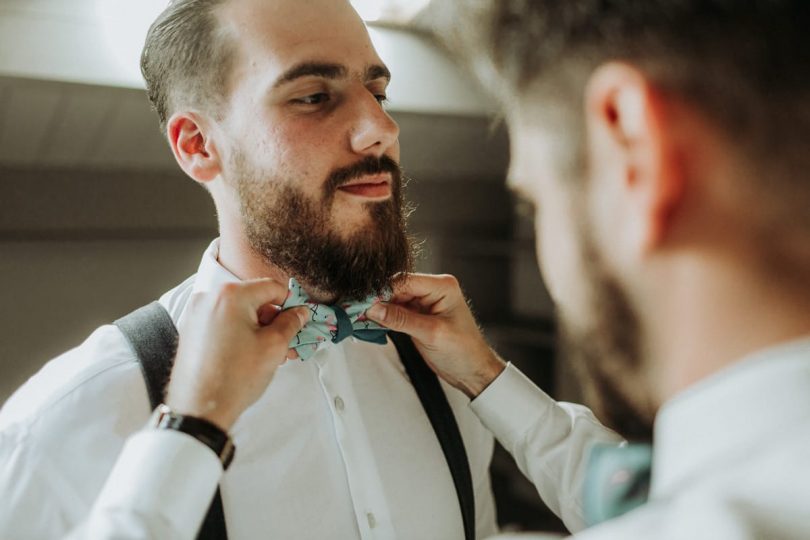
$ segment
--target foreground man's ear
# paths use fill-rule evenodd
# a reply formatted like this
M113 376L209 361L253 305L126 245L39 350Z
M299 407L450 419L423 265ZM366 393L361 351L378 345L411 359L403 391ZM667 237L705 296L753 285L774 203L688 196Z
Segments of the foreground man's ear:
M600 180L611 183L602 194L613 206L612 215L605 215L602 224L612 223L621 227L613 232L622 235L619 241L626 242L624 247L641 255L654 249L664 242L671 227L674 213L681 201L686 180L680 161L675 127L672 123L677 120L667 106L667 96L639 70L632 66L618 62L601 65L593 74L586 88L585 103L592 163L594 168L601 167L600 158L609 163L610 178ZM600 175L597 169L593 174Z
M217 149L212 137L207 133L205 121L199 114L185 112L174 114L167 123L167 136L176 160L184 172L197 182L204 184L217 178L221 171L221 163Z

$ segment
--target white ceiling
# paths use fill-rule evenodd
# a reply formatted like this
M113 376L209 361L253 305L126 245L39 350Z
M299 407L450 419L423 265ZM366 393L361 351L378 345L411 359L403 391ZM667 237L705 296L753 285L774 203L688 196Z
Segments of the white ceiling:
M23 12L43 15L48 16L59 16L63 18L75 18L81 20L86 20L90 18L94 15L95 7L94 0L0 0L0 6L3 10Z
M431 0L350 0L361 17L369 21L381 21L399 24L410 24L428 5Z

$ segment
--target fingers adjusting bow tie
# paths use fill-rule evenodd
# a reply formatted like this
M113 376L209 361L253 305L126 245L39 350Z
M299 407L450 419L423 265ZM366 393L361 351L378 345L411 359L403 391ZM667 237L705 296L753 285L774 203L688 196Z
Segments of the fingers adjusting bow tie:
M365 313L373 304L388 298L369 297L360 302L339 302L333 305L328 305L311 302L308 295L294 278L290 278L288 297L281 308L286 309L301 306L307 306L309 310L309 321L290 343L290 348L295 349L302 360L307 360L321 347L328 343L339 343L350 336L361 340L382 345L386 344L387 329L366 318Z

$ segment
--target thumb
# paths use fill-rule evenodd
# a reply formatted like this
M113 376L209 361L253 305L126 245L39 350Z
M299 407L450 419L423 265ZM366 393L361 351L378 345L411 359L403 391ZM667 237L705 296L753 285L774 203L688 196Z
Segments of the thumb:
M366 313L368 318L390 329L408 334L422 342L428 342L436 323L435 316L431 317L417 313L399 305L388 303L377 303L370 308Z
M274 343L278 340L283 343L285 350L294 337L305 325L308 320L308 310L305 306L281 311L273 320L270 324L261 330L267 337L268 340Z

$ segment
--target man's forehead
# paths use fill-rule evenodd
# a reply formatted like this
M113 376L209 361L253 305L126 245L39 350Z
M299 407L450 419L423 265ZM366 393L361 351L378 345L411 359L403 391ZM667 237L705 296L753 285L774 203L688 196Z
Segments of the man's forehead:
M560 134L531 116L518 116L510 115L507 122L509 127L510 149L510 162L508 174L508 185L514 191L527 198L533 198L537 191L538 180L554 173L552 154L556 146L555 141Z
M367 30L363 22L347 0L232 0L223 6L220 16L225 30L230 32L243 46L261 52L270 53L274 52L289 55L297 51L307 51L322 45L340 43L345 46L367 47L371 45Z
M354 74L364 74L368 66L384 66L374 48L365 25L347 0L275 0L271 2L264 0L232 0L223 7L221 15L224 30L230 33L237 44L243 69L258 69L274 78L280 77L289 70L308 63L332 64L344 67Z
M256 21L262 23L275 22L278 28L294 26L300 23L307 24L320 19L328 20L343 16L356 16L356 12L348 0L227 0L222 5L222 13L234 21L241 23Z

